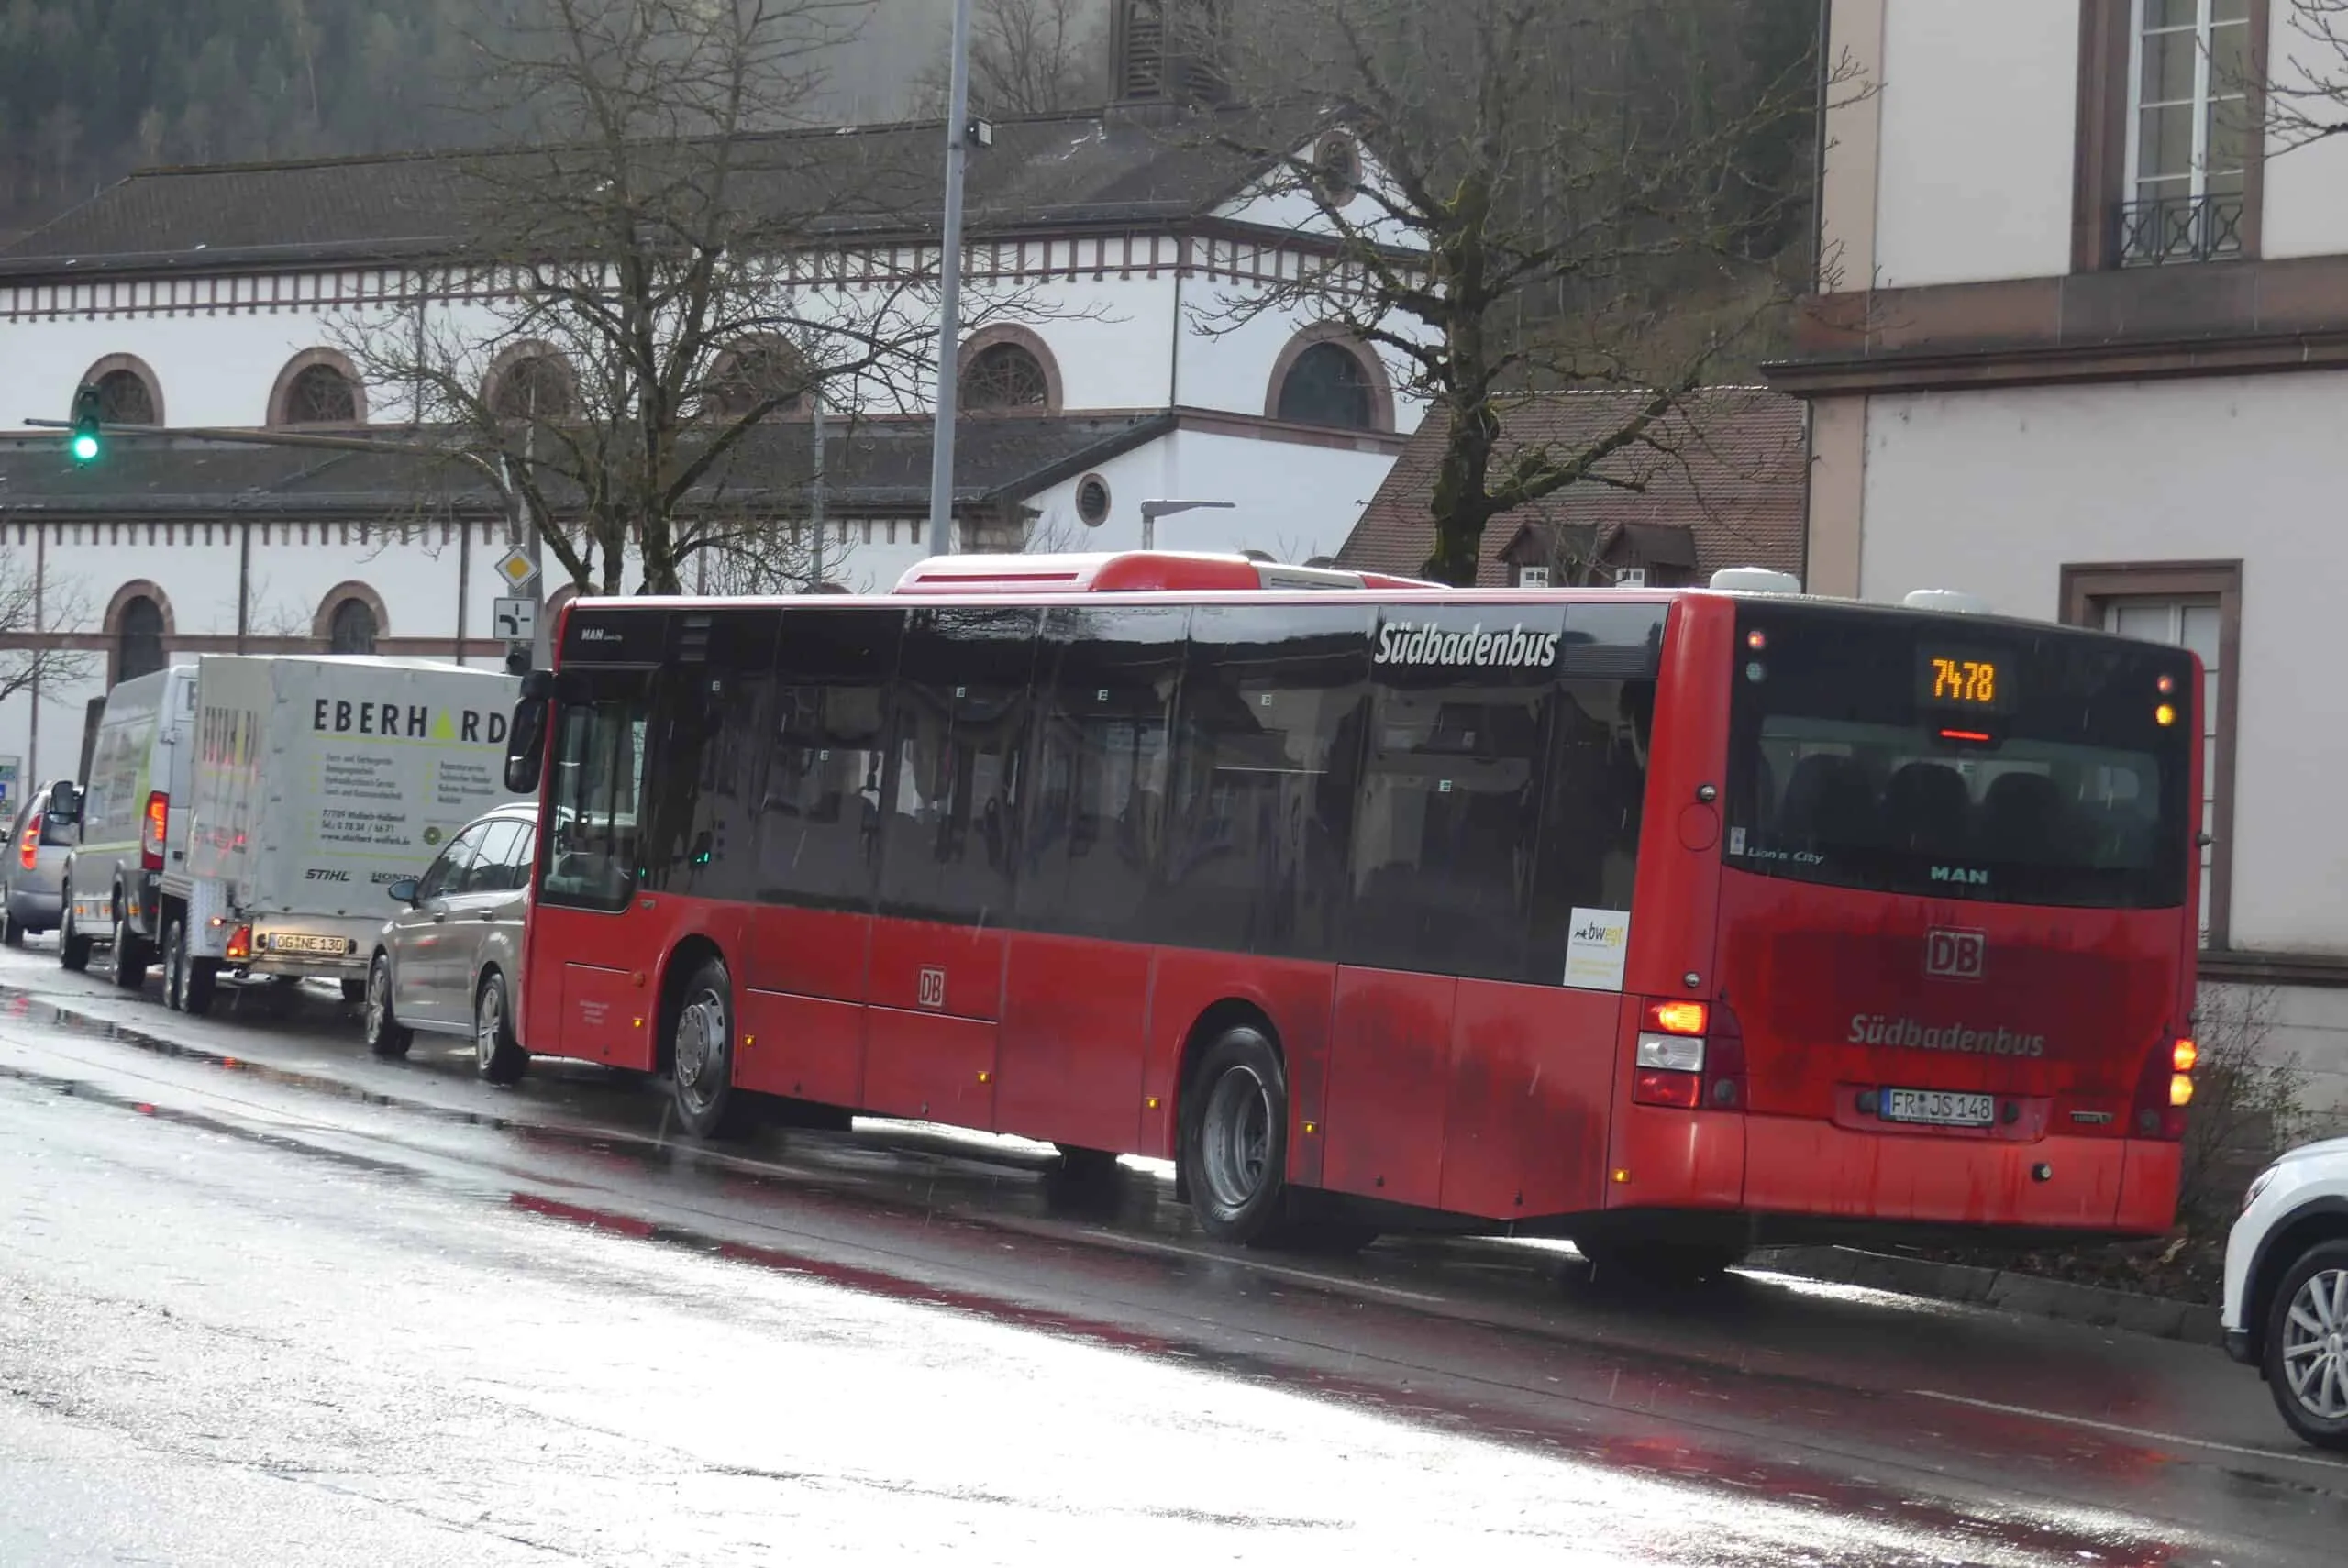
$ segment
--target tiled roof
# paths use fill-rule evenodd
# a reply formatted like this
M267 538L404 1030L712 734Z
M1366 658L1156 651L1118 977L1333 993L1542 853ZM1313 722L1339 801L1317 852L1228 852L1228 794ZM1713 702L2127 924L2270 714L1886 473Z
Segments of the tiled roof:
M0 439L0 522L36 514L88 517L263 514L279 517L382 515L415 507L454 504L493 511L499 502L483 478L468 466L407 456L204 443L183 437L116 435L99 463L73 465L57 437ZM970 416L957 426L957 502L973 506L1021 501L1171 429L1169 414L1103 418ZM876 420L830 427L826 448L826 494L835 512L888 515L918 513L927 509L932 429L926 420ZM778 420L758 426L700 493L703 500L736 504L757 501L786 513L801 506L814 464L807 424Z
M0 251L0 275L446 256L485 229L479 218L496 191L562 160L592 171L593 160L542 149L496 152L445 152L160 170L133 174ZM974 234L1041 226L1178 220L1207 213L1244 185L1252 170L1195 124L1098 112L1001 121L991 147L973 150L966 169L966 222ZM801 237L934 232L943 205L943 127L928 123L744 137L737 180L745 212L770 214Z
M1484 533L1479 583L1497 586L1507 582L1500 556L1527 524L1589 540L1603 558L1619 541L1656 564L1681 564L1690 550L1665 535L1684 526L1700 579L1724 566L1756 565L1796 573L1802 569L1807 453L1800 401L1761 389L1727 386L1702 390L1651 430L1651 443L1617 452L1599 471L1644 487L1634 491L1597 483L1576 484L1492 521ZM1444 444L1444 421L1431 414L1404 450L1338 556L1347 567L1413 574L1422 572L1434 543L1429 507ZM1534 395L1506 411L1493 469L1502 469L1512 454L1545 446L1567 456L1615 432L1636 405L1634 394L1611 392L1562 392Z

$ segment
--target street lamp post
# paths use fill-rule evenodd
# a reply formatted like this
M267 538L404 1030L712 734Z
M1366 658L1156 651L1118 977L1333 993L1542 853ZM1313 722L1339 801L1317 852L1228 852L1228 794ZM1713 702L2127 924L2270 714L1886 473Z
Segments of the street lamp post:
M1155 525L1158 518L1199 509L1235 509L1235 503L1229 501L1209 500L1144 500L1140 508L1143 522L1141 546L1145 551L1155 547Z
M941 239L941 294L936 363L936 396L927 547L934 557L952 553L951 525L955 460L964 174L969 132L969 65L971 0L956 0L953 18L944 215Z

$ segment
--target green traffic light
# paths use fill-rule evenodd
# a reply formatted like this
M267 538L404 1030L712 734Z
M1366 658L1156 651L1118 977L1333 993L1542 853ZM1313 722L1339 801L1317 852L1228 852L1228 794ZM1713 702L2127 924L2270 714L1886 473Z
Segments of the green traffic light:
M69 449L72 457L77 463L87 463L95 460L102 452L102 440L95 432L77 432L71 439Z

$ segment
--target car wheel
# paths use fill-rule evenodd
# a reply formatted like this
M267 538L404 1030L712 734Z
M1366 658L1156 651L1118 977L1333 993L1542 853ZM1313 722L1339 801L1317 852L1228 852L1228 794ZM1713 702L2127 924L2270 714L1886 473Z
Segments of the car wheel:
M26 944L26 933L15 920L6 906L5 892L0 892L0 944L12 949L22 949Z
M342 998L348 1003L360 1004L364 1002L367 992L367 982L362 978L344 978L338 982Z
M398 1022L393 1012L391 962L387 952L375 953L368 974L363 1012L364 1039L372 1055L388 1059L404 1058L413 1040L412 1032Z
M2307 1443L2326 1449L2348 1449L2348 1240L2331 1240L2312 1246L2293 1264L2275 1295L2265 1340L2265 1372L2269 1389L2286 1423Z
M118 900L115 907L115 935L111 949L111 977L115 986L127 990L137 990L144 987L153 957L150 943L130 925L121 903Z
M672 1098L680 1121L695 1137L714 1140L737 1137L748 1131L752 1119L750 1097L734 1086L731 1076L732 1013L730 975L722 960L712 958L702 965L684 989L671 1027L670 1063Z
M93 944L90 939L80 934L72 911L70 888L66 894L67 903L61 919L59 952L61 966L67 971L79 973L86 970L92 955Z
M175 921L166 936L167 1003L176 1009L198 1017L208 1013L216 995L218 961L191 955L185 921Z
M1242 1026L1228 1031L1202 1055L1182 1096L1182 1120L1177 1158L1190 1202L1204 1231L1214 1240L1246 1246L1279 1242L1286 1198L1285 1167L1288 1113L1284 1068L1269 1040L1256 1028Z
M482 979L477 992L474 1021L477 1069L481 1077L493 1084L509 1085L522 1077L529 1058L514 1033L506 984L501 973L492 970Z

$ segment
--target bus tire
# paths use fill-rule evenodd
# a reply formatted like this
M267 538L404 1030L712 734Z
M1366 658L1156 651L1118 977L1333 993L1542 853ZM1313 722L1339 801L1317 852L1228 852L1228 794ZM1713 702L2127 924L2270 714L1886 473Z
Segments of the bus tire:
M413 1040L412 1032L398 1022L393 1008L391 962L387 952L378 951L371 961L362 1019L363 1038L372 1055L388 1060L406 1057Z
M505 1086L520 1080L530 1060L515 1034L507 986L500 972L492 969L482 977L477 992L474 1019L474 1036L478 1075L492 1084Z
M1243 1024L1226 1031L1202 1055L1183 1093L1178 1159L1191 1208L1202 1229L1212 1240L1236 1245L1268 1245L1280 1241L1286 1209L1287 1093L1282 1061L1264 1032Z
M61 966L66 971L79 973L86 971L92 955L93 944L91 939L79 933L72 905L72 893L69 886L66 894L66 902L60 929L59 954Z
M750 1096L734 1086L731 1077L733 1026L730 975L723 960L713 956L702 964L681 992L670 1027L670 1055L672 1101L681 1126L693 1137L714 1142L738 1137L748 1131L752 1120Z

